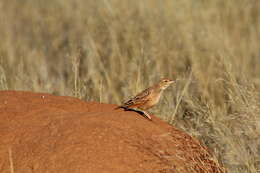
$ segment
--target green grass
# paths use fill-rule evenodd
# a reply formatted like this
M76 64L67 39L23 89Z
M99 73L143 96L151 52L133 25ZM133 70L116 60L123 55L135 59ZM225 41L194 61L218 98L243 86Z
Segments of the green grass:
M76 0L72 1L54 0L26 0L22 1L12 0L2 0L0 4L0 89L28 90L38 92L46 92L58 95L66 95L75 96L85 100L119 104L123 100L157 81L162 77L169 77L177 80L176 85L167 89L159 105L150 111L193 136L209 147L219 161L231 173L255 173L260 171L260 66L260 1L242 0L193 1L189 0L141 1L102 0L98 1Z

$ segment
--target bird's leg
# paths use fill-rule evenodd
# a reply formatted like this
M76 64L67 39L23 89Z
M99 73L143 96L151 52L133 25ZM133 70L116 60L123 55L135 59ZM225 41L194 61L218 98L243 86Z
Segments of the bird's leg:
M122 107L120 108L124 108L126 112L127 111L133 111L145 116L147 118L150 120L152 120L152 119L148 113L144 111L139 109L135 109L131 108Z
M150 120L152 120L151 116L146 112L142 110L137 110L140 111L144 116L145 114L145 118L146 117Z

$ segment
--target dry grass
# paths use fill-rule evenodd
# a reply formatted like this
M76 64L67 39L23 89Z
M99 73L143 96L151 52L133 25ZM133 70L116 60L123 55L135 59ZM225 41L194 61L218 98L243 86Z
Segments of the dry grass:
M130 1L112 0L89 1L85 0L64 1L60 0L26 0L22 1L12 0L1 0L0 5L0 89L30 90L40 92L46 92L61 95L72 95L87 100L93 100L108 103L119 103L131 95L150 85L162 77L178 79L177 85L167 90L159 106L151 111L171 123L198 138L210 148L220 162L231 173L255 173L260 171L260 116L260 53L259 49L260 41L260 1L254 0L229 0L207 1L201 0L195 1L187 0L177 1L167 0L163 1L134 0Z

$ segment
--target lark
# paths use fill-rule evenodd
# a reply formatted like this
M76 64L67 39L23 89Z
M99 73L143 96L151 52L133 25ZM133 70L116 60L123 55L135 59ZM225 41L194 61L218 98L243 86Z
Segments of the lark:
M158 103L161 96L164 90L171 85L174 81L166 78L162 79L157 83L150 87L144 90L121 105L122 106L120 106L116 108L123 108L126 110L131 110L142 113L144 115L150 120L152 119L150 115L146 112L145 111L156 105Z

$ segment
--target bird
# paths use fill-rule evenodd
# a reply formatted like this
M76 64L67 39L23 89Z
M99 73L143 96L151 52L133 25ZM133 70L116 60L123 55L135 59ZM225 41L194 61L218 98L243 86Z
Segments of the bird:
M121 105L116 108L117 109L122 108L126 110L132 110L141 113L146 116L149 120L152 120L151 116L145 111L156 105L159 101L162 94L164 90L170 86L174 81L170 79L166 78L164 78L152 86L144 90L128 100Z

